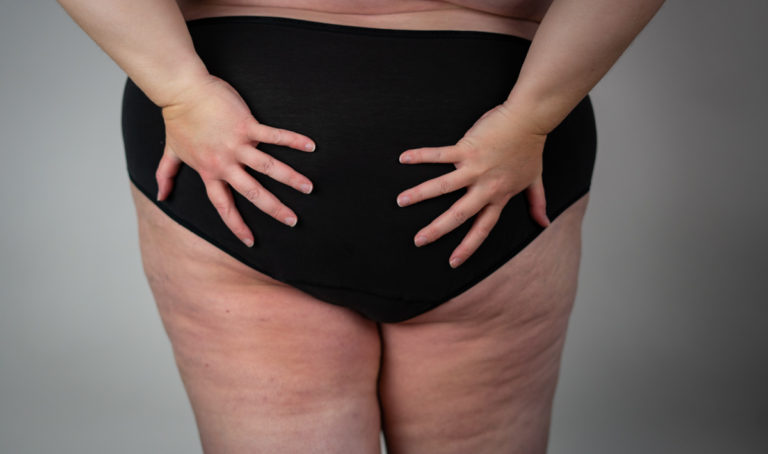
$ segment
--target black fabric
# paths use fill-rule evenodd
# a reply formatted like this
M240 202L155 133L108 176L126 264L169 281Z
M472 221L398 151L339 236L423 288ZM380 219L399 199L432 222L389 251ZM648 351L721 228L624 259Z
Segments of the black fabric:
M314 191L307 195L246 167L247 171L298 215L298 224L292 228L270 217L233 190L237 208L255 235L255 245L249 249L226 227L208 198L203 182L192 168L182 164L168 200L156 202L157 183L154 175L164 147L164 124L160 111L128 77L123 91L122 123L127 169L131 181L174 220L250 267L328 302L350 308L377 322L399 322L422 314L477 284L519 252L544 229L531 218L524 191L510 199L493 230L477 251L455 270L447 264L451 253L471 227L474 217L435 242L418 248L412 243L415 233L449 208L467 189L461 190L400 208L395 201L401 191L453 170L454 164L400 164L397 156L408 148L454 145L482 114L505 100L513 87L531 42L521 37L481 31L380 29L265 16L228 16L194 19L187 22L196 50L211 73L227 81L239 92L259 122L305 134L316 142L316 152L309 153L262 142L257 147L296 169L313 181ZM587 95L546 139L543 157L543 175L549 219L553 219L589 190L596 154L597 139L592 103Z

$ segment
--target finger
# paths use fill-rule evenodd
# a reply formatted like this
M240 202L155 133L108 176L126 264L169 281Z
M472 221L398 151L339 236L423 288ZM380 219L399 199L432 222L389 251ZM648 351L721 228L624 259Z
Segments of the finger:
M444 163L456 162L458 158L458 148L454 145L449 146L437 147L424 147L407 150L399 155L399 162L409 164L429 162Z
M475 191L471 190L454 203L451 207L422 229L415 235L414 242L416 246L422 246L438 239L462 224L468 219L482 209L488 202Z
M304 151L314 151L316 146L314 142L306 136L295 132L280 128L271 127L260 123L254 119L251 123L248 130L248 134L251 140L285 146Z
M260 184L241 167L237 166L237 168L228 175L227 182L242 195L266 214L287 225L293 227L297 221L297 217L293 211L285 205L275 196Z
M171 191L173 186L174 178L178 171L182 162L172 151L170 146L166 146L155 173L155 176L158 187L157 200L159 201L164 200Z
M397 198L398 205L402 207L444 194L452 192L468 185L471 181L467 173L459 169L457 169L433 179L426 181L399 194Z
M551 223L546 212L546 202L542 177L540 176L527 188L526 192L529 203L529 208L532 218L545 228Z
M505 204L491 204L486 206L481 210L467 234L462 241L453 252L449 260L449 264L452 268L456 268L467 260L479 247L487 237L497 222Z
M305 176L301 174L288 165L276 159L270 155L249 145L245 145L238 149L238 157L242 163L255 170L304 193L310 193L312 189L312 182Z
M234 203L234 200L229 188L223 180L205 180L206 191L211 202L228 228L244 243L250 248L254 243L253 236L250 230L243 220Z

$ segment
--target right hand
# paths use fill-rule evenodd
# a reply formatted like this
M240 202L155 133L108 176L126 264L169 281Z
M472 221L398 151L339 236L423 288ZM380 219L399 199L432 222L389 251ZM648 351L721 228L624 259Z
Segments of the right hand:
M286 164L255 148L258 142L277 144L304 151L314 151L315 143L306 136L290 131L261 124L255 119L246 103L229 83L211 74L208 79L185 91L172 102L162 107L166 138L164 152L155 174L158 186L157 200L163 200L171 191L174 178L183 162L195 170L203 180L208 197L229 229L249 247L253 245L253 235L237 210L229 185L270 216L290 226L295 226L297 215L268 191L241 166L244 165L307 194L312 190L312 181Z

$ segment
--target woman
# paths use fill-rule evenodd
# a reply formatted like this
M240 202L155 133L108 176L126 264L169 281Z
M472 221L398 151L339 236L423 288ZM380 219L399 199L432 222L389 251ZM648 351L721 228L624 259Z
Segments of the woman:
M546 450L551 410L568 319L575 296L580 254L580 234L596 153L596 132L589 92L658 10L662 0L466 1L460 4L434 0L368 1L228 1L115 0L111 2L60 0L61 5L126 73L122 118L127 167L136 208L143 264L194 412L205 453L299 452L377 453L382 428L389 453L542 453Z

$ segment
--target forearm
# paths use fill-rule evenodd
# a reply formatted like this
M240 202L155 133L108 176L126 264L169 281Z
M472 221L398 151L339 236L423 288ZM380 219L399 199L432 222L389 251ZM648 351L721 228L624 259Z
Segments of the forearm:
M663 4L663 0L554 0L541 22L532 42L516 83L504 105L533 124L538 131L548 133L557 126L603 77Z
M203 62L196 53L183 16L175 0L57 0L70 16L125 72L152 101L159 106L168 105L180 92L209 76Z

